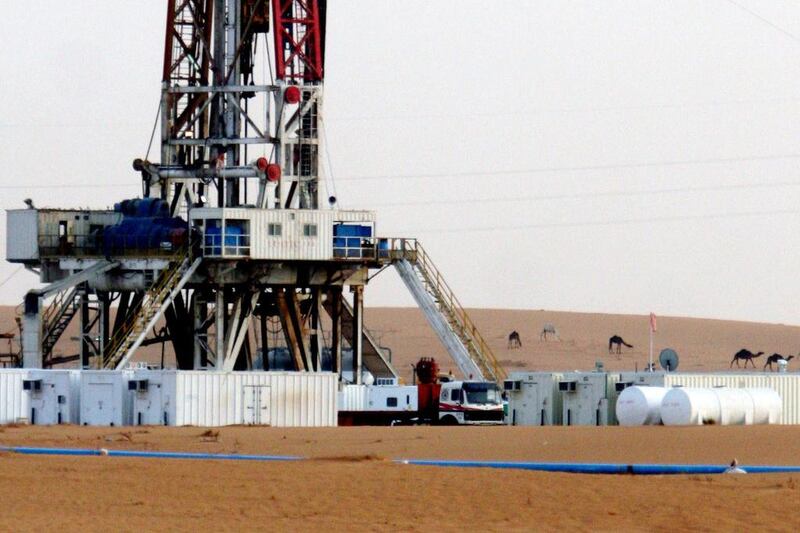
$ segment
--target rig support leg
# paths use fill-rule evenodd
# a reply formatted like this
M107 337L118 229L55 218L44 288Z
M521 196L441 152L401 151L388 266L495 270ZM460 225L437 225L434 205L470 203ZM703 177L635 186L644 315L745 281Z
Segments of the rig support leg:
M26 368L42 368L43 363L42 358L42 322L41 317L42 297L33 292L26 294L24 304L24 313L22 325L22 366Z
M342 359L342 286L336 286L330 292L328 297L332 298L331 314L332 328L331 326L332 344L332 371L338 374L341 381Z
M215 319L215 333L216 349L215 368L220 371L224 366L225 349L225 321L226 309L224 287L218 286L216 292Z
M353 296L353 331L352 340L353 360L354 382L360 386L362 382L363 354L363 286L361 285L352 286Z

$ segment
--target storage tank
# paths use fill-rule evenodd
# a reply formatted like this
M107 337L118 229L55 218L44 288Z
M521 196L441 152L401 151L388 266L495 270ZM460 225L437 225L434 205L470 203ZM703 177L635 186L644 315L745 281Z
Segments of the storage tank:
M750 395L754 407L753 414L753 424L775 424L780 423L783 405L782 399L779 394L775 390L767 388L754 388L750 389L743 389L746 393Z
M631 386L624 389L618 398L616 405L616 415L620 425L625 426L657 425L661 423L661 407L662 401L668 389L664 387L644 386Z
M675 388L666 393L662 401L661 412L662 421L666 425L697 425L708 424L731 425L760 424L776 423L780 419L781 401L780 396L772 389L733 389L724 387L707 389L693 388Z

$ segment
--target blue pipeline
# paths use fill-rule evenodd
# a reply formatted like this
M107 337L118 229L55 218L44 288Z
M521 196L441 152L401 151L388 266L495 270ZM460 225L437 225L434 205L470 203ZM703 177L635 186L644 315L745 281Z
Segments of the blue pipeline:
M179 459L197 459L267 461L295 461L303 458L295 456L259 455L198 453L176 452L142 451L130 450L54 448L14 447L0 447L1 451L32 455L58 455L81 456L99 456L104 455L118 457L156 458Z
M725 472L726 466L714 465L643 464L591 463L560 463L439 460L397 459L394 463L409 465L472 468L489 468L586 474L625 474L648 475L692 474L719 474ZM20 447L0 447L0 451L32 455L101 456L146 458L259 461L266 462L296 461L306 459L298 456L229 454L147 451L128 450ZM749 473L800 473L800 466L791 466L741 465Z
M584 463L558 463L524 462L472 461L444 460L423 460L410 459L395 461L403 464L427 466L474 468L491 468L586 474L626 474L649 475L692 474L722 474L728 466L712 465L649 464ZM745 465L739 466L749 473L779 473L800 472L800 466L782 466Z

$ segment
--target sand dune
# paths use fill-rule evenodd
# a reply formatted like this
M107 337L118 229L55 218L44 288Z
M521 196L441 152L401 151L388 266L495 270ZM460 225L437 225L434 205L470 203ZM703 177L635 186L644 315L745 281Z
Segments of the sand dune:
M549 311L472 309L468 311L497 357L508 371L525 369L538 370L591 370L599 360L610 370L641 370L648 361L648 316L578 313ZM680 356L680 371L728 371L732 355L741 348L787 355L797 354L800 349L800 327L784 325L663 316L658 318L658 331L655 336L655 353L666 347L674 348ZM394 365L405 380L411 381L411 365L422 356L434 356L444 370L456 369L420 311L414 308L368 308L365 313L365 323L382 345L391 348ZM608 338L617 333L635 348L623 348L622 355L608 354ZM13 307L0 307L0 332L15 329ZM62 353L76 353L77 345L68 339L77 335L77 323L72 323L65 334L65 344L59 346ZM545 323L552 323L559 332L560 340L542 341L538 336ZM161 354L160 345L144 348L138 359L159 362ZM514 329L522 335L522 349L507 349L507 336ZM168 345L164 355L167 366L175 365L171 349ZM765 356L755 362L759 371L764 366ZM6 351L6 346L0 345L0 351ZM800 366L800 360L791 362Z
M507 370L592 370L599 360L610 370L628 370L641 369L647 364L649 347L649 316L596 314L543 311L522 311L477 309L468 311L497 357ZM800 327L770 324L674 317L659 317L654 344L656 356L662 348L671 347L679 353L681 371L727 371L734 352L744 347L756 352L763 351L768 355L775 352L787 355L797 354L800 349ZM452 368L452 363L418 309L369 308L365 315L365 324L376 332L382 343L392 349L393 362L407 379L410 375L410 365L422 355L435 356L445 370ZM608 338L616 333L635 348L623 348L621 355L608 354ZM557 328L561 341L541 341L539 335L545 323L551 323ZM523 345L521 349L507 349L507 336L513 329L520 333ZM765 361L763 357L755 362L760 371Z

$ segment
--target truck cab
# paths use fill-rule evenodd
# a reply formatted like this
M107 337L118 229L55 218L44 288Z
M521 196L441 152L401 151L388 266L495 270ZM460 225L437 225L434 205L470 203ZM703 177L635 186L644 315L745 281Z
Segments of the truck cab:
M439 399L439 423L446 425L497 425L502 424L504 420L503 403L499 387L494 382L468 381L449 381L441 384L441 389Z

